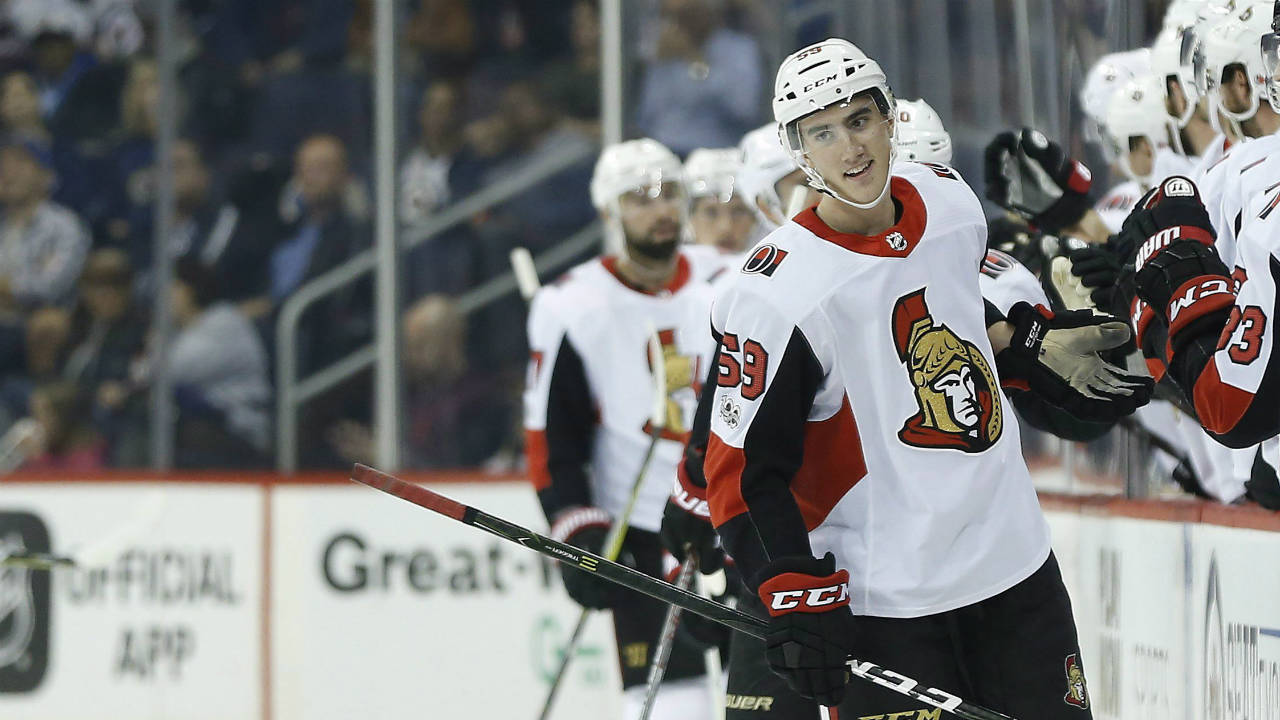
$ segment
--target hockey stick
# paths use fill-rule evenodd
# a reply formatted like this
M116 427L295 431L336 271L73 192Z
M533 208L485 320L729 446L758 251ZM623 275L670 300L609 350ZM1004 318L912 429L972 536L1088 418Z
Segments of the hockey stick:
M535 264L529 251L523 247L517 247L510 250L509 259L520 294L526 303L532 300L533 296L540 288L540 283L538 278Z
M1138 438L1145 440L1154 448L1163 452L1178 462L1185 465L1189 468L1193 468L1189 456L1171 443L1153 432L1143 427L1131 416L1120 418L1118 423L1121 427Z
M603 550L605 559L615 561L620 553L632 513L666 419L665 360L656 329L650 323L648 349L650 366L654 374L654 396L650 416L650 440L639 469L632 484L627 504L621 515L614 521L604 542ZM547 696L538 716L538 720L546 720L550 715L554 702L585 629L586 624L593 611L588 608L583 608L566 645L562 652L561 661L549 687ZM518 266L517 253L513 250L512 257L513 266ZM517 278L521 272L517 268Z
M657 693L665 675L682 609L674 604L668 607L651 662L647 678L646 691L639 720L648 720L655 704ZM675 587L686 590L691 586L698 563L696 555L692 551L692 544L685 544L685 560L676 579Z
M593 573L606 580L647 595L759 639L765 639L768 627L766 621L716 602L600 556L557 541L443 496L427 488L404 481L358 463L353 469L352 480L524 546L566 564ZM1014 720L1008 716L971 703L945 691L925 686L910 678L872 663L850 658L846 664L851 674L967 720Z

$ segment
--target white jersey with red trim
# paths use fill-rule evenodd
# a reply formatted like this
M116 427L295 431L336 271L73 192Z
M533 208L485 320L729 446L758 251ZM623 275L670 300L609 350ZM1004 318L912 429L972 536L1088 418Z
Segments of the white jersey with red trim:
M1209 169L1218 164L1234 145L1224 133L1218 132L1206 147L1205 151L1197 160L1191 172L1190 178L1199 185Z
M665 291L654 294L631 288L617 273L615 258L603 257L577 266L556 283L543 288L533 299L528 322L531 358L524 396L524 421L530 471L549 519L568 506L598 505L615 517L624 509L650 440L649 425L654 403L654 381L648 355L649 328L656 330L663 345L667 401L666 428L662 431L630 521L634 527L657 532L665 503L672 489L700 389L715 349L707 326L711 300L711 286L693 279L693 265L682 247L676 278Z
M698 282L709 282L718 277L724 275L727 270L735 269L739 265L740 253L729 252L711 245L689 243L681 246L681 251L689 259L691 270L691 280Z
M856 614L913 618L967 605L995 595L1025 579L1045 561L1049 551L1048 530L1021 453L1018 424L999 387L987 332L978 269L987 255L985 217L970 187L950 168L904 163L895 167L890 192L903 209L898 224L873 238L835 232L811 208L769 235L714 303L711 322L721 341L709 439L704 466L713 520L749 582L768 557L834 552L837 566L850 571L851 607Z
M1095 210L1103 220L1110 233L1118 233L1124 220L1149 188L1145 188L1135 181L1130 180L1116 185L1095 205ZM1156 182L1173 175L1189 176L1196 170L1196 161L1183 156L1166 147L1157 149L1151 176Z
M1094 209L1102 219L1111 234L1118 233L1124 221L1141 198L1144 192L1139 184L1135 181L1130 180L1121 183L1114 187L1095 204Z
M1011 307L1019 301L1025 301L1033 305L1041 304L1048 308L1051 304L1044 290L1036 276L1015 258L997 249L988 249L980 267L979 286L983 298L995 305L1001 312L1007 315Z
M1260 442L1280 434L1280 357L1275 350L1276 323L1280 308L1277 304L1277 286L1280 281L1280 158L1271 153L1260 163L1250 160L1242 165L1249 169L1237 179L1243 189L1239 228L1235 244L1232 277L1236 298L1228 321L1212 358L1195 379L1191 395L1201 422L1205 428L1237 447L1248 441Z

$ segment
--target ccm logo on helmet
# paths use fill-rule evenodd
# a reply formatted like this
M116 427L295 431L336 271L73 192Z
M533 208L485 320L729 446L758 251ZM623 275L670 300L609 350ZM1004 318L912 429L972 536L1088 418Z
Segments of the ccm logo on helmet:
M832 586L794 590L775 591L771 593L770 609L778 611L794 610L800 607L818 609L844 603L848 600L848 591L847 584L842 583Z
M759 247L746 262L741 271L749 274L756 273L771 276L789 252L779 249L770 243Z
M802 92L808 92L835 80L839 77L839 73L836 73L829 76L817 79L813 82L808 84L803 87Z

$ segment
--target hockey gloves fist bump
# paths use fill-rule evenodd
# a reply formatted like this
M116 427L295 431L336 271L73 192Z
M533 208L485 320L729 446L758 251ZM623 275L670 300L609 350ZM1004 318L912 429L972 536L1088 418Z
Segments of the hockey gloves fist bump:
M1225 324L1235 298L1230 272L1218 255L1214 245L1216 234L1194 184L1185 177L1174 176L1165 180L1144 197L1122 226L1119 238L1135 247L1133 289L1137 297L1131 308L1133 323L1145 356L1168 363L1173 354L1189 340L1207 331L1220 330ZM1152 343L1145 336L1156 325L1167 333L1167 343Z
M798 694L828 706L837 706L845 694L845 686L851 676L845 663L852 651L855 629L853 616L849 609L848 571L836 571L832 554L828 553L820 560L810 557L786 557L775 559L763 568L757 576L759 596L770 617L766 640L766 657L772 670L783 677Z
M1008 320L1015 328L1009 347L996 355L997 368L1003 383L1022 387L1081 420L1102 422L1113 421L1130 413L1149 402L1153 387L1151 378L1134 374L1103 360L1098 353L1123 345L1130 337L1129 328L1122 320L1085 310L1056 313L1021 301L1010 309Z
M604 555L604 544L613 520L608 513L598 507L572 507L560 513L553 524L549 534L551 538L599 555ZM621 593L621 589L587 571L568 566L561 565L561 574L566 591L572 599L584 608L602 610L614 607ZM620 555L618 561L628 565Z
M1067 156L1062 149L1037 130L1025 128L1000 134L985 148L985 171L986 195L992 202L1027 219L1043 232L1054 234L1078 222L1093 205L1088 195L1091 185L1091 176L1087 167Z

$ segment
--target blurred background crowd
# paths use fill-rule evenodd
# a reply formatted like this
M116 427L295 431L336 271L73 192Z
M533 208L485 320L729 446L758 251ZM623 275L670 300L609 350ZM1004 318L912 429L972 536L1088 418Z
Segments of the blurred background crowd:
M373 0L176 0L176 49L161 58L155 39L160 0L8 0L0 3L0 443L2 470L137 468L153 465L149 393L160 372L171 378L176 416L172 464L180 468L273 468L279 464L277 363L288 352L300 379L324 373L373 342L373 281L362 274L306 307L294 333L279 334L281 310L306 284L368 252L373 243ZM596 0L396 0L397 213L400 226L402 463L407 467L517 469L520 461L519 400L525 362L524 308L507 277L509 250L527 246L550 277L599 251L599 232L587 188L601 137L601 10ZM955 139L955 165L980 194L982 145L1004 127L1035 123L1087 160L1077 93L1090 64L1108 51L1147 44L1159 29L1165 1L868 0L626 0L622 8L624 136L653 136L683 157L696 148L727 148L771 117L768 102L776 63L797 47L833 35L844 35L880 59L900 97L927 97ZM296 467L338 468L373 458L371 362L348 364L284 411L297 412ZM1074 473L1115 482L1145 466L1119 430L1078 453ZM161 120L169 116L178 130L171 154L175 216L170 236L157 241L157 138ZM175 262L169 302L174 324L163 368L155 367L156 250L162 241ZM171 63L177 78L176 103L161 103L159 63ZM1029 454L1060 456L1064 442L1027 432Z

